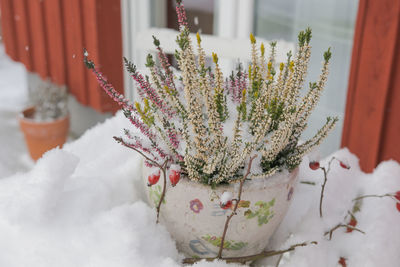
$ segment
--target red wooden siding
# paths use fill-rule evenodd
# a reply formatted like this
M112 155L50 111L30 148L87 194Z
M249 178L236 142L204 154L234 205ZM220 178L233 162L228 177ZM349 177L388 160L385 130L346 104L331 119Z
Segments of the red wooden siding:
M400 112L400 101L399 97L400 83L400 28L400 0L383 0L379 1L369 0L360 0L354 42L345 118L342 142L342 146L346 146L359 157L362 169L366 171L372 171L380 161L392 158L400 161L400 122L399 118Z
M47 60L42 60L47 58L46 52L47 53L46 33L45 28L44 14L42 8L42 0L30 0L27 1L30 12L29 22L30 32L35 34L31 34L31 45L30 50L32 55L33 67L34 71L38 73L43 79L49 77L49 69Z
M15 26L14 13L13 2L8 0L0 0L1 16L1 17L3 40L5 44L5 48L7 53L12 59L17 60L18 60L18 56L17 43L15 31L16 31Z
M0 0L1 17L4 41L7 54L12 58L25 64L26 68L30 71L38 73L42 78L51 78L54 83L68 86L69 92L75 96L79 102L92 107L99 111L116 111L118 107L100 88L92 74L83 65L83 48L87 48L91 57L114 85L117 90L123 93L122 54L122 41L120 9L120 0Z
M27 3L27 0L15 0L12 2L14 9L14 18L16 39L17 41L16 45L18 52L18 60L24 64L28 71L32 71L33 67L32 65L31 54L29 22Z

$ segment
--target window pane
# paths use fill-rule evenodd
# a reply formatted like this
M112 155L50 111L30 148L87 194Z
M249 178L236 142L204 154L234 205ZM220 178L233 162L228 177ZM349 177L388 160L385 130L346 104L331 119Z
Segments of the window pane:
M255 35L271 40L277 40L282 39L287 41L296 42L298 32L309 26L313 29L312 48L312 56L310 61L308 77L305 84L308 85L308 81L314 81L318 79L320 72L323 52L330 46L333 54L328 82L319 104L310 119L308 128L303 135L304 139L309 138L322 126L327 116L339 116L340 120L333 132L321 146L321 154L326 155L338 149L340 145L346 100L348 78L349 74L354 28L358 5L358 0L264 0L257 0L255 6Z
M214 12L214 0L184 0L184 4L186 11L189 27L190 31L194 33L198 32L198 31L204 34L213 34ZM178 30L178 22L176 17L175 8L176 4L175 0L173 1L168 1L168 28L172 28Z

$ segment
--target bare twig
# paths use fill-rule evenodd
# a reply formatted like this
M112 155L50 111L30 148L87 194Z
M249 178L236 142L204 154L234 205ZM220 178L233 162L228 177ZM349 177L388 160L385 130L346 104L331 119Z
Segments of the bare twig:
M323 169L324 175L324 181L322 185L320 200L319 208L320 218L324 217L323 216L322 210L322 206L324 194L324 192L327 180L327 174L328 174L325 167L321 167L322 171Z
M281 261L283 256L283 255L282 253L279 257L279 258L275 266L275 267L279 267Z
M250 158L250 159L246 173L240 181L240 183L238 195L237 199L236 199L234 208L231 214L228 216L227 217L224 228L222 236L219 250L217 258L221 259L222 257L222 253L224 245L225 238L229 224L229 223L231 219L236 213L239 203L241 199L242 190L244 182L247 178L250 173L253 160L258 156L256 155L255 155Z
M311 181L300 181L301 184L314 185L316 185L316 183Z
M162 171L163 175L163 188L162 193L160 197L160 199L156 208L157 216L156 223L160 222L159 221L159 217L161 205L164 200L166 191L166 167L169 160L168 156L162 165L161 165L147 156L141 151L133 147L126 143L123 139L118 137L114 137L115 140L125 146L136 151L155 166L156 166Z
M320 214L320 218L322 218L323 217L322 206L324 196L324 192L327 181L327 176L330 171L331 165L331 163L337 158L333 157L332 157L328 164L328 168L327 169L324 167L320 167L321 170L323 170L324 176L324 181L322 185L320 201L319 210Z
M157 217L156 222L157 224L159 221L159 217L161 205L165 197L166 187L166 166L168 162L168 159L166 159L162 166L159 167L163 174L163 188L161 196L158 204L156 209L157 213Z
M137 149L132 146L131 146L127 143L120 137L118 137L114 136L113 138L119 143L120 143L126 147L132 149L138 153L151 163L159 168L161 168L161 165L157 162L156 161L151 159L147 156L141 151Z
M337 225L330 230L324 233L324 235L328 235L329 233L329 240L333 239L332 238L333 232L338 229L342 227L349 228L349 229L357 231L363 234L365 234L365 232L353 226L346 224L339 224Z
M386 193L388 194L380 195L365 195L358 197L352 200L355 201L366 198L371 198L373 197L378 198L389 197L394 198L396 194L392 193Z
M217 258L219 257L213 258L186 258L181 262L184 264L193 264L199 261L204 260L208 261L210 262L215 260L216 259L220 259L225 261L228 263L240 263L244 264L247 262L258 260L263 258L270 257L283 254L294 250L298 247L302 247L306 246L310 244L317 244L316 240L311 242L305 242L297 244L291 246L287 249L283 250L264 251L258 254L251 255L249 256L235 257Z

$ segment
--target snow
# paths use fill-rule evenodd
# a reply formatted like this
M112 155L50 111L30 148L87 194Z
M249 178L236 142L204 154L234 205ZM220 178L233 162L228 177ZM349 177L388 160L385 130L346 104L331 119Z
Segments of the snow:
M13 62L4 54L4 47L0 44L0 127L0 178L9 176L19 171L25 171L31 168L32 162L27 153L22 133L20 132L17 117L19 112L26 106L27 100L27 91L26 84L27 76L24 66L20 63Z
M64 149L55 149L45 154L29 172L16 174L0 180L0 247L0 266L180 266L179 262L183 257L176 249L174 241L163 226L155 224L155 211L146 204L141 177L141 159L136 153L115 143L111 136L122 134L122 129L130 127L121 112L114 117L89 130L79 139L66 145ZM335 153L336 158L346 160L352 168L348 170L340 167L338 161L333 161L327 184L323 205L324 217L320 220L318 209L322 171L311 171L306 157L300 167L299 181L315 182L316 186L299 183L296 188L292 205L288 214L269 246L274 249L285 248L295 243L316 240L318 244L296 249L293 253L284 257L280 266L335 266L340 256L347 258L349 266L396 266L400 259L400 240L394 237L400 236L400 215L395 206L395 202L392 198L364 199L360 212L355 214L358 222L357 227L366 232L365 236L359 232L345 233L345 229L336 229L330 242L323 234L338 223L345 223L344 218L353 205L352 199L361 194L382 194L397 191L400 187L400 165L394 161L382 162L372 174L366 174L360 171L357 158L345 149ZM196 266L225 266L224 262L212 263L201 262ZM259 265L268 266L268 261L264 260ZM326 159L320 162L322 167L327 163Z
M180 165L176 164L171 164L169 168L170 171L173 171L171 170L178 172L182 171L181 170L181 169Z
M15 117L26 101L26 92L24 86L25 73L21 65L13 63L0 52L0 118L2 129L0 133L0 213L0 266L15 267L111 266L115 267L134 266L179 266L184 256L177 251L174 241L164 226L155 224L156 212L146 204L141 175L141 159L136 153L114 142L112 135L123 135L123 128L133 129L121 113L89 130L80 139L65 145L64 149L55 149L47 153L30 169L29 164L24 164L25 148ZM309 158L305 157L300 167L299 180L294 192L292 204L286 217L272 239L268 249L284 249L296 243L307 241L317 241L318 245L309 245L284 255L279 266L284 267L338 266L339 257L346 257L347 265L352 267L377 266L387 267L400 266L400 213L396 208L396 200L392 198L364 198L359 212L354 213L358 222L356 226L366 234L355 231L346 234L346 228L340 228L334 232L331 241L324 233L340 223L349 223L348 213L354 205L353 199L360 195L394 193L400 190L400 164L394 161L383 162L369 175L360 170L357 157L344 148L321 161L321 166L326 166L332 155L349 166L349 170L342 168L337 160L333 160L328 178L323 203L323 218L319 218L319 200L323 174L321 170L311 170L308 166L310 160L318 160L318 152L314 151ZM275 266L277 257L257 261L256 266ZM194 266L230 266L221 261L198 263ZM316 183L311 185L302 182Z
M233 196L231 192L227 191L226 191L221 195L220 200L220 201L222 205L226 205L227 203L233 199Z

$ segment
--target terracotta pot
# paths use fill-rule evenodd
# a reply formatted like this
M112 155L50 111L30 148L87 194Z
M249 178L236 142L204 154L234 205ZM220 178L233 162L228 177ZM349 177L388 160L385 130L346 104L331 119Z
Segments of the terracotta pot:
M39 122L32 119L35 111L34 107L30 107L23 111L19 118L20 127L24 134L25 139L30 155L33 160L39 159L43 154L49 150L58 146L61 147L66 141L68 135L69 125L69 117L68 115L62 118L53 121L45 122Z
M220 241L223 231L226 218L232 211L233 207L229 209L223 209L220 205L220 196L226 191L230 191L235 199L238 193L239 184L217 186L214 190L209 186L193 182L183 177L175 187L170 186L169 180L166 191L165 202L161 205L160 221L168 230L175 240L179 250L189 257L215 257L218 253ZM237 213L231 220L225 239L225 247L223 251L223 257L245 256L262 252L267 246L270 238L283 219L289 207L298 173L298 168L291 173L285 172L279 173L265 179L244 182L241 200ZM146 188L149 204L154 207L160 198L163 181L162 175L157 184ZM146 185L148 175L154 171L143 165L143 180Z

